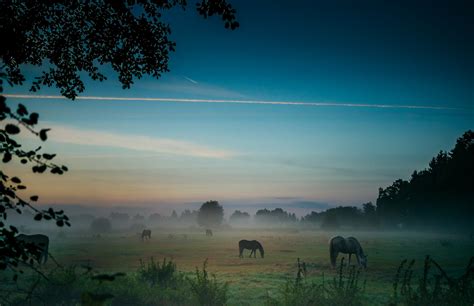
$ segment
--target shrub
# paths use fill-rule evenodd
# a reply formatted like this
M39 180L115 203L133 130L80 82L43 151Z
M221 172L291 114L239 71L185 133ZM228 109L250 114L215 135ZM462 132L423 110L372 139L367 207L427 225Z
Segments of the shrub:
M418 280L416 286L412 286L414 259L407 264L407 260L402 261L396 273L393 285L394 290L391 305L404 305L408 306L415 305L450 305L474 305L474 257L471 258L462 276L458 278L449 277L439 264L428 256L426 256L424 263L423 275ZM438 274L430 275L433 266Z
M220 284L217 281L215 275L210 280L207 270L207 258L203 264L202 272L197 267L195 274L196 278L188 278L193 296L195 304L209 306L225 305L228 299L227 295L228 291L228 283Z
M158 286L167 287L176 283L177 270L176 265L172 260L166 261L166 258L164 258L162 264L156 261L151 256L150 262L145 263L140 259L140 266L138 270L138 274L139 278L145 281L151 286L160 285Z

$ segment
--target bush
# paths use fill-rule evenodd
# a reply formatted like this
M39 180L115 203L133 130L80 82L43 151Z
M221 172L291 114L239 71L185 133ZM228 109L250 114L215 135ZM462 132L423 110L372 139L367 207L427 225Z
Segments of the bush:
M140 270L135 274L126 276L122 273L108 274L96 274L89 268L85 270L77 269L74 265L66 268L59 268L45 275L47 279L34 274L31 278L22 278L23 283L10 286L8 298L0 299L0 303L4 302L8 305L16 306L31 305L116 305L150 306L167 305L191 305L189 285L180 274L175 275L174 286L158 286L159 282L153 287L140 276ZM167 262L162 265L156 264L151 266L166 267L160 271L169 271L171 266L175 267L171 262ZM0 298L6 287L2 284ZM160 279L170 279L168 276Z
M138 271L138 275L140 279L145 281L151 286L160 285L158 286L167 287L176 283L177 273L176 264L171 260L167 262L165 257L162 262L161 266L160 263L155 261L153 257L151 257L150 262L145 263L140 259L140 266Z
M426 256L424 263L423 275L418 280L415 286L412 285L413 271L415 260L411 260L407 266L407 260L403 260L400 265L396 274L393 286L394 290L391 305L404 305L408 306L415 305L428 305L432 306L439 305L474 305L474 257L471 258L462 276L458 278L449 277L439 264L428 256ZM433 265L437 274L430 276Z
M225 305L228 299L227 295L228 291L228 283L220 284L217 281L214 274L212 279L209 279L208 273L206 269L207 267L207 258L203 264L202 272L197 267L195 273L196 279L188 278L193 296L194 300L194 304L206 306L210 306Z
M81 300L81 294L86 286L87 278L86 274L78 273L76 266L68 266L70 267L54 270L43 277L39 275L28 275L24 282L18 285L18 289L15 293L13 298L10 302L10 305L73 305L80 304Z

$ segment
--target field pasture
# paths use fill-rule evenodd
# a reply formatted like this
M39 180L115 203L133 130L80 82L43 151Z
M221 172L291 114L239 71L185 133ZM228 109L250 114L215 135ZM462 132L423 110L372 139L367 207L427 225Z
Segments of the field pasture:
M140 259L147 260L152 257L157 260L172 259L177 265L179 271L189 274L208 260L208 271L216 275L218 281L229 283L229 305L263 305L267 296L277 296L282 285L289 279L294 279L296 272L297 257L306 263L308 272L307 279L317 282L332 280L336 272L330 267L328 245L328 240L335 235L354 236L360 241L368 258L368 270L361 272L361 280L365 281L367 304L375 305L386 304L391 296L394 276L402 259L416 259L415 269L421 272L423 261L426 255L430 255L451 275L455 276L462 273L474 252L474 242L467 236L432 233L392 232L328 232L316 230L278 229L240 229L214 230L214 237L206 237L204 230L197 228L177 229L151 228L152 232L151 240L142 241L137 233L125 232L110 233L99 236L88 233L70 233L51 239L50 252L61 265L80 265L87 264L100 271L134 273L140 265ZM257 258L248 258L249 250L245 251L242 260L238 255L238 243L240 239L259 240L265 248L265 258L261 259L257 251Z

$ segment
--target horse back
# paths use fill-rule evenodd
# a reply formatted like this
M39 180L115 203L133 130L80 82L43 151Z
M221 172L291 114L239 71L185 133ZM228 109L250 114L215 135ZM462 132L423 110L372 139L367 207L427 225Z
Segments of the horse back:
M353 237L349 237L346 239L346 243L348 248L349 249L355 252L361 249L361 246L357 239Z
M36 245L42 246L47 248L49 244L49 238L45 235L39 234L29 235L21 234L17 236L17 239L23 241L27 243L32 243Z

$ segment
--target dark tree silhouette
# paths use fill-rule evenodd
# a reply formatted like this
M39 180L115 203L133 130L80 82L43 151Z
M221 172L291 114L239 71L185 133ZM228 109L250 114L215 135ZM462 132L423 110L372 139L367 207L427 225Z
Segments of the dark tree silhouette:
M241 212L240 210L236 210L230 217L229 221L232 222L248 222L250 218L250 217L249 213L245 212Z
M47 67L41 74L34 78L31 91L39 90L41 86L56 86L63 96L73 99L84 90L84 84L80 77L79 72L86 72L91 79L102 81L107 77L99 71L103 65L110 65L117 73L123 88L130 88L136 78L141 78L145 73L158 79L164 73L169 71L168 62L170 53L175 50L176 44L168 38L172 29L162 18L163 13L177 6L184 8L188 5L186 0L135 0L119 1L115 0L97 1L7 1L0 1L0 36L2 40L0 47L0 57L5 68L7 81L13 85L22 84L25 80L21 65L28 64ZM197 12L204 17L216 15L221 16L227 29L236 29L239 25L235 18L235 9L224 0L201 0L196 3Z
M187 209L180 214L179 221L182 222L193 224L195 224L197 219L198 211L195 210L191 211Z
M223 220L224 212L223 207L216 201L211 200L203 203L198 212L197 220L199 225L205 227L215 227L221 225Z
M140 78L146 74L158 78L165 72L169 71L168 63L170 52L175 50L176 44L168 38L171 31L170 25L162 20L163 13L177 6L184 8L188 5L186 0L173 0L155 1L151 0L103 1L12 1L0 1L0 94L3 93L3 83L5 79L10 86L21 85L26 81L22 69L25 64L42 67L42 72L32 79L31 91L37 91L43 86L56 86L64 97L73 99L84 90L84 84L80 77L80 73L86 73L91 79L101 81L107 77L99 71L105 65L110 65L117 74L123 88L129 88L136 78ZM68 219L62 211L46 210L39 210L30 203L38 201L38 196L33 195L28 202L17 195L17 191L26 188L18 177L8 175L0 170L0 219L0 263L0 270L17 267L19 262L34 258L36 250L27 247L15 239L18 230L14 226L6 227L5 222L10 211L21 213L21 209L29 209L35 211L35 220L55 220L58 226L69 225ZM19 125L46 142L48 129L34 130L40 116L36 113L30 113L21 103L15 113L7 106L5 97L0 95L0 122L9 119L14 123L8 123L0 131L0 151L3 163L9 163L15 156L23 164L31 163L33 172L43 173L47 170L54 174L63 174L68 168L50 162L56 155L41 152L40 148L27 152L11 137L21 132ZM235 18L235 10L224 0L201 0L196 3L197 12L205 18L215 15L222 17L225 27L233 30L239 26Z
M458 139L454 148L449 152L441 152L431 160L428 168L420 171L414 171L409 181L399 179L385 189L380 188L377 203L377 212L388 227L400 223L410 226L428 227L438 227L442 226L462 228L472 228L472 217L474 213L474 205L472 205L474 197L474 132L469 130Z
M255 215L255 220L258 222L266 222L276 224L281 223L296 222L297 220L296 215L291 213L286 212L286 211L281 208L276 208L272 210L264 209L258 210Z

